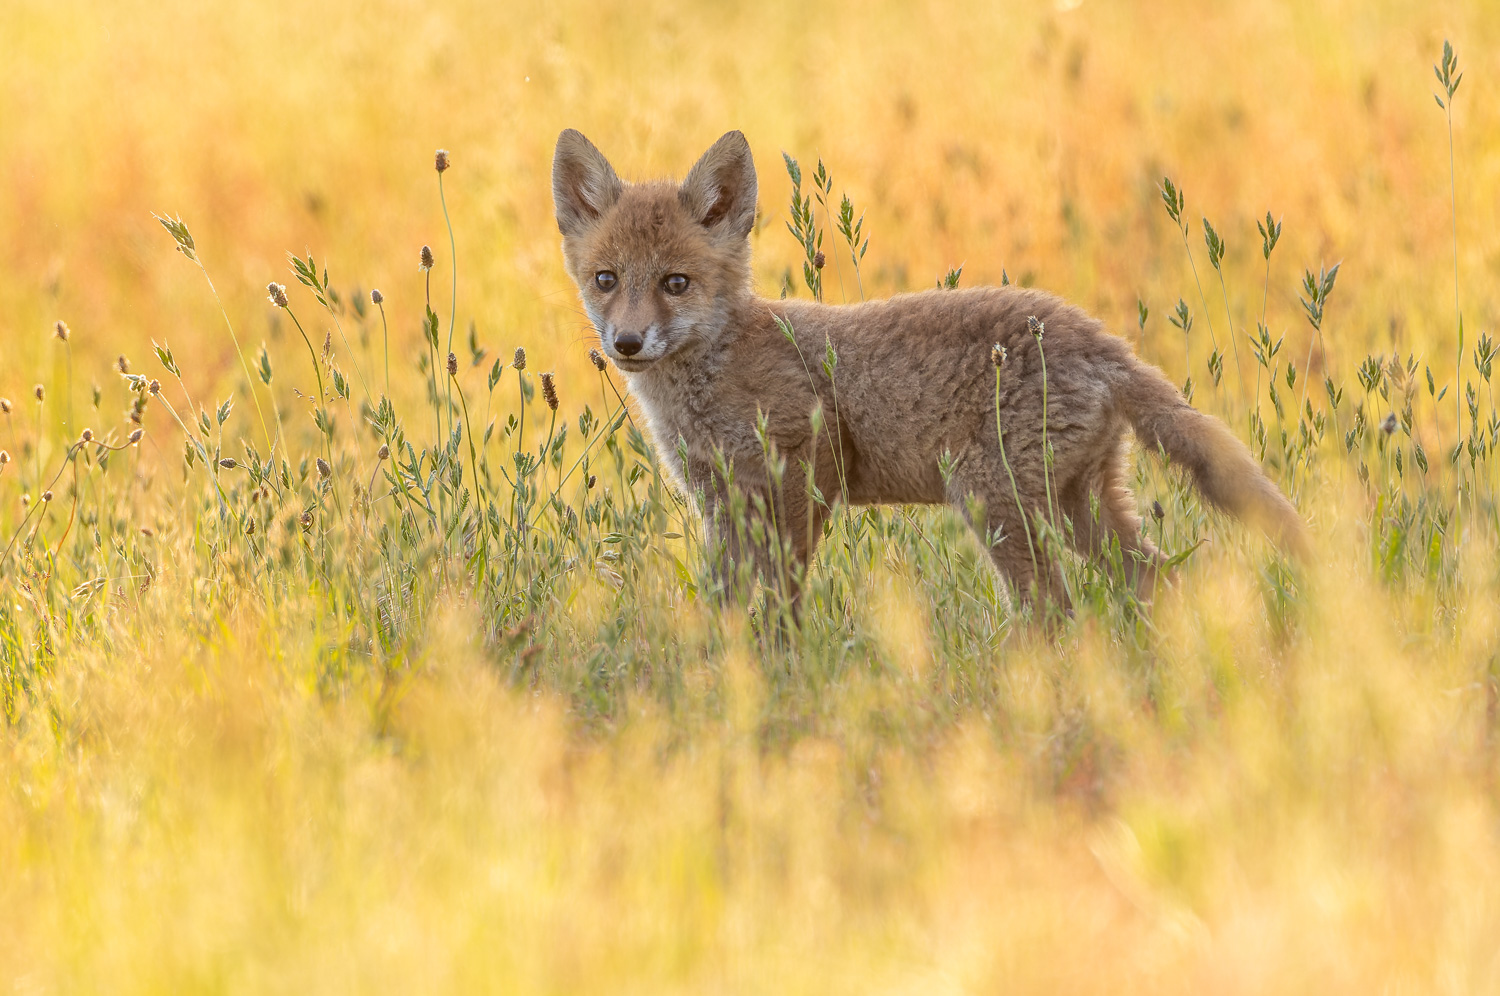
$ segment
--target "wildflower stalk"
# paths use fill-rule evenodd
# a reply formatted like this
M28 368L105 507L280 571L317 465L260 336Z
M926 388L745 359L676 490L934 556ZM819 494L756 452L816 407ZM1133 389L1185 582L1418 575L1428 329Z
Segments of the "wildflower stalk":
M221 313L246 377L259 420L269 448L274 447L274 440L269 431L254 384L254 379L226 309L206 268L196 252L195 241L181 218L152 215L173 238L179 251L199 268Z
M1038 562L1027 513L1020 496L1017 482L1011 465L1005 452L1004 439L1004 431L1001 419L1000 396L1001 372L1007 360L1007 352L1003 346L997 343L992 349L992 359L995 369L994 407L996 428L1001 458L1011 485L1013 497L1018 511L1026 540L1034 574L1038 571Z
M452 284L450 307L450 323L447 344L447 352L451 353L456 317L456 244L452 225L446 203L443 181L443 175L449 165L449 156L445 150L438 150L435 160L441 204L450 241L450 265ZM451 385L448 397L448 408L451 436Z

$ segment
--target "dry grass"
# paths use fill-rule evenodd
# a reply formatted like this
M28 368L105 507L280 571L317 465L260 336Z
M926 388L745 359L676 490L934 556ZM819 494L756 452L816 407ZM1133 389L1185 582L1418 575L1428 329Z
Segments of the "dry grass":
M1494 991L1500 988L1500 573L1493 448L1457 477L1446 454L1469 430L1462 385L1474 386L1481 428L1496 406L1469 352L1500 320L1495 232L1500 225L1500 23L1483 3L1241 3L1211 17L1189 2L904 7L665 4L651 11L586 4L19 1L0 11L0 392L16 409L0 419L0 543L21 539L0 561L0 984L19 991L978 992ZM1298 497L1320 540L1316 562L1297 574L1151 471L1142 496L1166 504L1169 548L1212 536L1146 624L1108 578L1073 573L1089 593L1078 623L1055 643L1014 621L974 548L947 516L883 512L837 534L813 581L813 621L786 646L703 599L695 536L621 428L612 447L575 428L585 402L608 419L616 403L587 360L588 333L560 264L547 175L557 131L578 126L635 177L682 170L724 129L745 129L762 173L759 280L770 293L801 261L783 226L789 185L777 152L825 160L868 219L867 291L923 288L962 262L964 284L1024 279L1089 305L1243 431L1252 410L1277 427L1269 395L1209 386L1207 321L1226 343L1225 308L1199 233L1203 214L1226 236L1227 308L1245 334L1260 318L1264 262L1253 223L1269 208L1287 227L1271 259L1266 323L1300 376L1265 460ZM379 314L324 313L286 271L284 250L312 251L345 303L379 286L391 324L392 400L418 450L431 443L418 246L437 250L431 300L445 338L453 262L429 156L453 150L444 190L457 238L459 381L476 429L499 424L476 463L463 444L450 462L500 514L478 578L467 525L449 542L354 488L390 469L360 425L361 372L382 395ZM276 391L256 390L289 464L287 482L254 502L242 441L267 446L216 300L150 215L184 217L251 364L265 342ZM530 499L492 483L549 432L540 394L519 410L516 384L555 369L571 459L587 450L601 480L592 492L542 458ZM1452 37L1467 75L1454 103L1464 373L1457 379L1447 132L1429 67ZM265 302L267 280L291 283L292 309L352 388L326 444L308 418L316 384L290 316ZM145 441L99 467L97 450L69 450L84 424L120 444L133 393L111 366L119 353L164 389L147 407ZM1343 261L1318 346L1297 299L1302 270ZM1156 189L1164 173L1183 185L1206 308ZM1396 351L1417 359L1411 382L1361 388L1360 361ZM1307 357L1323 439L1294 445ZM35 535L18 499L69 467ZM184 436L241 465L212 477L182 461ZM196 431L188 398L237 402L222 430ZM519 344L531 361L485 393L484 370ZM1180 297L1194 311L1190 371L1169 313ZM847 259L832 253L827 297L855 294ZM523 498L537 527L523 542L501 528ZM1373 427L1410 397L1414 420L1385 439ZM150 340L170 342L182 383L151 357ZM473 367L463 342L470 320L489 356ZM331 487L296 467L327 453ZM1325 374L1347 390L1335 411L1321 389Z

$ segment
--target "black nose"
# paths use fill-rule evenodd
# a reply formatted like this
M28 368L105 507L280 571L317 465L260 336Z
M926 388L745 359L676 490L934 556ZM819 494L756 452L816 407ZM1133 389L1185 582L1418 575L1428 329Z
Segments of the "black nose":
M643 348L643 337L636 333L622 333L615 336L614 342L615 348L621 355L629 357L638 353Z

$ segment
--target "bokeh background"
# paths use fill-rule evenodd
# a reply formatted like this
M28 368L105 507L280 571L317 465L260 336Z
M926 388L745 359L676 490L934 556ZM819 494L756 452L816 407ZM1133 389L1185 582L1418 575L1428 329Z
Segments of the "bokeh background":
M535 348L544 366L582 363L584 329L559 257L548 182L552 144L562 127L583 129L629 178L680 175L723 130L744 129L758 158L764 224L755 243L761 290L774 295L799 249L783 228L789 186L779 153L825 162L867 220L869 293L922 288L961 263L966 283L1024 280L1079 300L1123 332L1135 331L1138 298L1149 306L1145 350L1180 379L1176 333L1163 319L1179 295L1201 311L1156 188L1165 173L1183 186L1201 264L1203 215L1226 237L1229 293L1241 314L1257 314L1264 273L1254 221L1268 210L1286 223L1271 273L1267 324L1294 342L1308 333L1295 299L1302 268L1344 261L1327 335L1335 354L1393 349L1448 357L1455 331L1447 131L1431 70L1446 36L1458 40L1466 78L1455 105L1459 280L1470 331L1495 325L1500 209L1500 122L1493 94L1500 20L1484 2L1248 3L1211 7L1185 2L760 4L382 3L108 3L14 0L0 14L5 59L0 132L0 391L23 395L57 317L72 324L80 356L138 355L153 335L193 351L192 378L230 377L234 356L193 269L173 254L150 212L182 215L248 343L276 337L263 285L288 278L285 251L313 252L344 291L382 287L400 340L415 349L421 287L415 251L430 242L450 267L430 154L441 146L454 154L446 189L457 235L460 329L473 319L483 341Z

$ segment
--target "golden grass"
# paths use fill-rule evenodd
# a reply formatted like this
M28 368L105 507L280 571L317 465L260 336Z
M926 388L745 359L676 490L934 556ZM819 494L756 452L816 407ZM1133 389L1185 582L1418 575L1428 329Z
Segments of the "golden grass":
M21 992L1480 992L1500 990L1500 603L1494 531L1476 515L1456 572L1383 574L1377 538L1388 509L1331 458L1300 495L1321 542L1289 620L1271 609L1265 553L1225 525L1158 606L1144 642L1089 614L1058 643L1000 624L994 604L944 602L945 576L897 554L865 567L838 666L787 676L743 616L678 597L665 555L626 608L599 577L578 579L549 611L544 674L517 678L513 651L483 640L485 606L455 587L393 670L357 672L329 684L319 662L351 656L352 624L304 592L264 605L195 569L213 518L180 476L176 426L153 409L125 515L155 531L161 575L149 590L106 602L37 669L0 740L0 984ZM745 129L762 172L757 267L767 293L799 258L782 225L788 186L777 152L823 158L868 218L867 290L921 289L961 262L966 284L1023 278L1081 301L1134 339L1137 298L1152 308L1140 349L1181 381L1184 344L1165 316L1180 296L1196 313L1192 374L1201 382L1207 320L1227 335L1196 222L1206 213L1228 240L1229 305L1241 330L1259 317L1264 263L1253 223L1269 209L1287 224L1272 263L1267 322L1300 367L1309 343L1295 288L1303 268L1344 260L1315 368L1349 382L1365 353L1410 352L1453 385L1455 336L1447 135L1429 67L1450 36L1468 73L1455 105L1460 285L1469 343L1500 317L1494 234L1500 219L1500 23L1486 3L1248 2L1212 14L1189 2L886 5L549 4L18 1L0 11L0 391L18 410L0 421L0 543L20 522L18 473L57 463L83 423L107 431L129 400L109 366L120 352L153 377L148 340L170 340L194 398L239 397L232 428L254 437L253 411L216 304L150 215L183 215L249 353L268 343L282 402L313 389L294 328L264 301L267 280L288 282L284 250L313 250L342 292L380 286L392 318L394 395L420 414L421 244L440 250L433 302L445 322L450 259L429 156L453 150L445 185L456 228L459 336L471 320L493 356L525 345L534 370L557 369L565 415L596 398L585 326L560 265L547 173L557 131L578 126L633 177L681 171L724 129ZM681 643L637 650L605 709L585 709L596 635L633 610L660 618ZM72 326L74 424L35 431L32 383L61 406L68 370L49 329L58 317ZM1206 310L1155 189L1164 172L1185 186ZM1454 392L1439 406L1422 390L1418 417L1437 466L1454 440ZM969 581L983 574L957 528L929 516L936 558ZM0 587L27 642L55 634L15 572ZM854 291L850 272L831 267L830 298ZM372 370L379 339L349 354ZM1494 514L1493 468L1478 492Z

